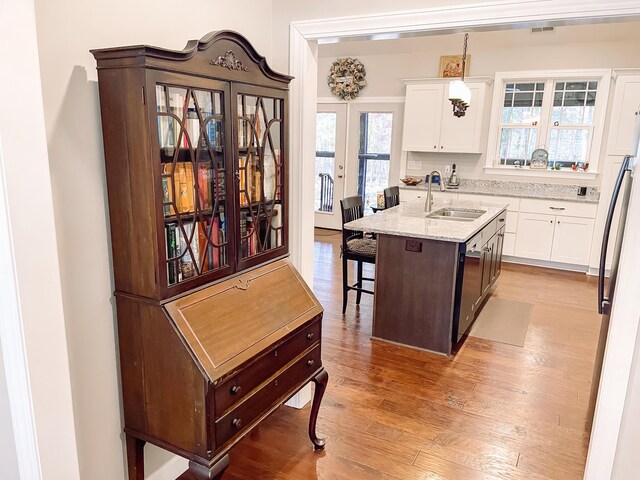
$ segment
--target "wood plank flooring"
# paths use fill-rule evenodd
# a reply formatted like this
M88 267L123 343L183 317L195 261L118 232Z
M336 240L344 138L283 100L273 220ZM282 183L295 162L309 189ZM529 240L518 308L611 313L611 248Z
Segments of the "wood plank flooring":
M307 436L309 406L301 410L282 407L231 451L231 464L224 476L225 480L399 479L404 480L546 479L561 480L582 479L589 438L588 400L600 319L596 309L596 280L583 274L506 264L493 294L498 297L535 303L524 348L469 337L452 358L370 340L373 297L364 294L361 307L355 308L355 293L351 291L346 316L341 315L340 233L318 229L315 246L314 291L325 308L323 335L323 362L330 376L318 423L318 433L328 439L324 452L314 452Z

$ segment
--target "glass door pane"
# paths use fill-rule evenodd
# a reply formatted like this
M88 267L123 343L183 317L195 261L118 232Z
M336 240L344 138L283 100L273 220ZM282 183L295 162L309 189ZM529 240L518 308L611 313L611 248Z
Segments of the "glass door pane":
M165 225L167 273L168 284L172 285L229 266L228 249L226 192L223 142L223 130L224 120L222 104L223 92L156 84L156 96L158 135L162 172L161 176Z
M316 142L315 185L315 198L314 207L315 211L324 212L333 212L334 184L334 177L336 146L336 140L337 112L318 112L316 119Z
M362 195L366 213L371 213L370 207L377 207L377 194L389 185L389 173L392 133L393 117L392 112L361 112L360 117L360 139L358 177L358 195Z
M281 158L283 135L283 99L243 94L237 94L238 120L238 162L240 221L240 259L249 258L264 252L284 246L283 231L283 217L284 211L283 198L284 171Z

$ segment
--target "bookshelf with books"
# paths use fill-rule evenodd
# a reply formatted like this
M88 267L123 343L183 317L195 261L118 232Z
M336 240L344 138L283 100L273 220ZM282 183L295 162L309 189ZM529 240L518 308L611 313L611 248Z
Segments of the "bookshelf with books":
M182 52L143 45L92 50L97 61L110 217L122 391L129 479L143 480L143 445L147 441L189 459L189 470L179 478L219 479L229 461L228 451L271 412L311 380L316 386L308 432L315 449L325 446L314 431L327 376L320 358L322 307L288 259L287 228L287 123L289 76L274 72L243 36L224 30L188 43Z

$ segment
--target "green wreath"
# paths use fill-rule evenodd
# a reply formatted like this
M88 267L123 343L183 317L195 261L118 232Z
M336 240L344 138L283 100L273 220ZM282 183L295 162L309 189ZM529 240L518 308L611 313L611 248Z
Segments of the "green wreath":
M339 58L332 64L327 81L333 95L343 100L351 100L355 99L366 85L365 74L366 76L365 67L358 59L348 57L346 58Z

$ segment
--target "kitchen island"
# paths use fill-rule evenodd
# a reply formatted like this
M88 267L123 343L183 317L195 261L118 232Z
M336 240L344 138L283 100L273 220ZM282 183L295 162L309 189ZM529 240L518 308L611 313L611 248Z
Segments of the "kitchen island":
M376 233L377 239L373 328L372 337L449 355L473 322L477 312L500 274L502 249L506 219L506 204L455 201L455 203L435 203L429 215L424 210L424 202L409 202L345 224L346 229Z

